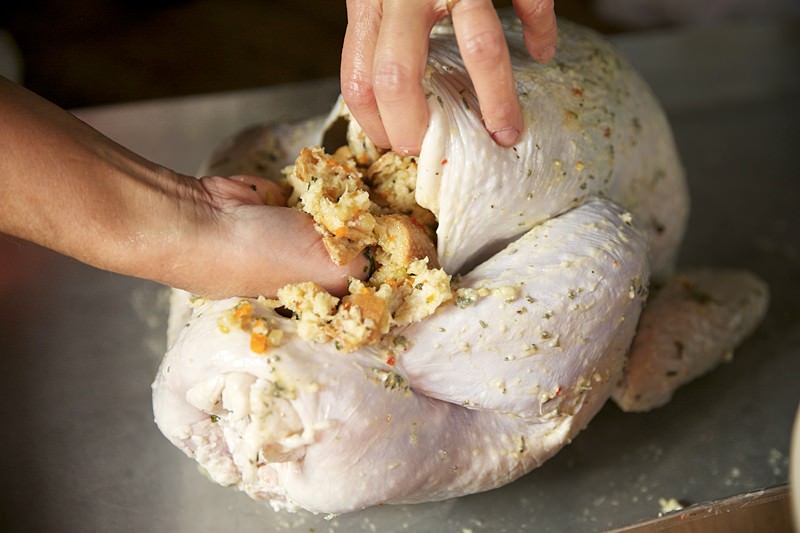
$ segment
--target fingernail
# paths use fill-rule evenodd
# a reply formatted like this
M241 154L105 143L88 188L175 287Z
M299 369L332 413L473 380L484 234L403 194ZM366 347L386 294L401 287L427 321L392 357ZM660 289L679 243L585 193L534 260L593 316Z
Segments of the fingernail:
M514 128L506 128L493 132L491 135L496 143L507 147L513 145L518 139L519 135L519 131Z

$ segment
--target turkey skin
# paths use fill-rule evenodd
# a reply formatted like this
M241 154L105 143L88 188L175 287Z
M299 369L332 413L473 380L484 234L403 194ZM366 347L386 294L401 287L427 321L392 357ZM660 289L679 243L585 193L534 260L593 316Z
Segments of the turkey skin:
M726 354L758 324L766 308L767 288L751 274L731 271L709 301L687 288L673 273L675 257L685 229L689 204L684 174L665 115L646 85L625 61L595 33L561 21L558 54L549 65L538 65L527 57L517 21L504 21L526 125L524 136L513 149L496 146L483 128L474 94L448 25L434 29L425 81L431 118L417 163L416 202L435 215L438 262L452 278L455 296L422 321L394 329L384 342L343 354L332 343L313 343L299 337L297 322L266 298L236 298L212 301L176 290L172 294L167 351L153 385L154 419L166 437L203 468L211 479L280 509L339 514L376 505L442 500L499 487L531 471L572 440L612 395L625 410L647 410L665 402L677 386L714 366L723 356L706 357L704 353ZM335 135L348 139L355 155L375 151L340 99L328 117L249 129L222 146L206 165L204 173L226 175L248 173L277 178L303 147L328 144ZM245 304L280 341L264 353L253 353L250 333L229 321ZM681 379L666 380L647 369L662 368L676 325L687 328L685 361L668 363ZM647 302L649 290L664 285L664 290L652 312ZM647 325L646 336L636 337L640 316ZM743 282L749 297L742 300L735 287ZM635 336L635 358L628 357Z

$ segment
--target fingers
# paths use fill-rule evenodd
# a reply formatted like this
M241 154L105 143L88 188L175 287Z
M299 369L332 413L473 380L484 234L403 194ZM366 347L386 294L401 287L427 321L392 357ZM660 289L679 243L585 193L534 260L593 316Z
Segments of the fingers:
M351 113L373 143L382 148L390 148L390 142L380 117L373 87L373 72L374 54L381 22L379 8L374 0L347 0L348 23L343 45L340 75L342 95Z
M348 25L343 48L341 73L343 97L355 119L377 146L406 154L417 154L428 123L428 108L421 82L427 58L429 32L435 20L443 14L444 2L440 0L347 0ZM511 146L518 141L523 122L507 47L500 23L491 0L462 0L455 3L451 13L460 50L476 91L485 125L495 141L504 146ZM522 22L525 44L532 57L541 62L549 61L555 53L557 30L552 0L514 0L514 7Z
M250 294L274 294L281 287L289 283L297 283L312 280L336 296L346 295L350 277L365 279L369 269L369 261L361 253L348 264L339 266L332 261L311 218L298 210L276 208L274 219L264 235L264 244L265 264L260 267L260 275L256 280L257 284ZM270 272L271 276L265 276L264 272Z
M557 25L553 0L513 0L514 8L523 25L524 42L529 53L537 61L543 63L548 62L555 54L557 35Z
M422 77L426 63L428 36L436 17L435 9L430 0L384 0L381 9L379 0L348 0L348 25L343 46L341 76L343 97L354 117L374 144L383 148L391 148L403 154L418 154L428 119L428 110L422 86Z
M311 233L306 229L307 245L305 250L295 247L296 259L292 259L292 266L301 268L292 272L294 282L313 280L335 296L347 295L350 278L366 279L370 271L370 262L363 253L359 254L346 265L338 265L333 262L316 229L310 224ZM305 219L310 223L310 218Z
M490 0L462 0L454 6L451 14L458 44L467 70L472 80L479 102L485 126L496 142L503 146L511 146L517 141L524 125L511 68L509 52L498 16Z
M384 0L383 5L383 15L375 52L373 78L376 101L392 148L401 154L418 154L428 121L428 108L422 85L422 80L427 59L429 35L435 19L434 7L429 0Z
M350 276L364 279L368 271L368 260L361 255L348 264L340 266L333 263L310 216L295 209L263 204L268 195L282 193L275 184L266 179L250 176L235 176L230 178L216 177L203 177L198 182L203 192L203 202L212 206L211 226L200 224L193 228L194 242L185 261L180 261L180 270L170 282L174 286L213 298L236 296L273 296L283 285L311 280L316 282L334 295L346 294Z

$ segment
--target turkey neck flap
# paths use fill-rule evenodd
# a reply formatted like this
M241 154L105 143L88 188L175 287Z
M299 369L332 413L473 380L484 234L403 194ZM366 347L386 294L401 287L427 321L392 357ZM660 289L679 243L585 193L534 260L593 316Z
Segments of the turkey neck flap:
M665 115L649 89L632 68L599 36L561 21L558 56L548 65L536 64L529 59L516 21L507 23L507 36L526 126L520 142L510 150L494 144L483 127L475 94L448 25L440 27L432 39L426 79L431 116L418 164L417 202L437 214L439 259L445 270L452 273L471 268L532 227L598 196L611 199L630 209L651 242L651 260L654 273L661 277L670 271L688 217L688 194L680 162Z

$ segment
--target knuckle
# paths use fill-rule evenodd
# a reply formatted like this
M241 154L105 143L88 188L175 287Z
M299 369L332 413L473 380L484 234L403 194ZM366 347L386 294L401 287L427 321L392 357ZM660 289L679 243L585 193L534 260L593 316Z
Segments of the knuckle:
M352 76L346 82L342 84L341 88L343 97L351 109L369 107L374 104L375 97L373 84L363 78L356 76Z
M489 31L485 31L473 35L467 36L464 41L462 52L474 61L483 63L498 62L504 58L506 45L504 37L501 32Z
M407 94L417 81L407 67L399 63L391 61L379 63L376 67L373 80L375 93L382 99L395 99Z
M518 16L526 23L536 21L548 15L553 11L553 0L522 0L518 2L517 11Z

